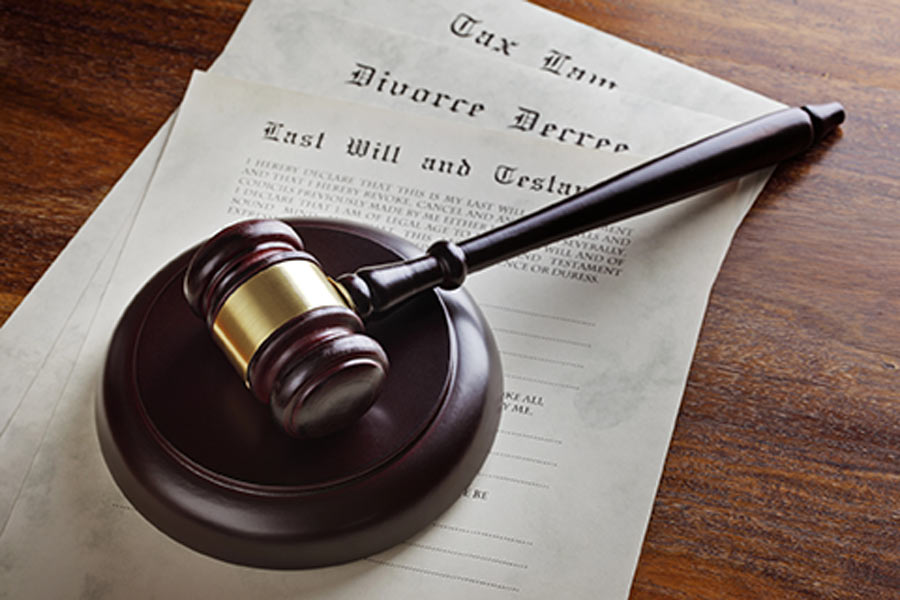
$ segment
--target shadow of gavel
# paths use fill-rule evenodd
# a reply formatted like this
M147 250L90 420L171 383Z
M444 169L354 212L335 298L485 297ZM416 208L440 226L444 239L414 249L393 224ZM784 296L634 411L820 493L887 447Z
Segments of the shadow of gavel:
M386 312L418 293L435 288L456 289L469 274L539 247L669 204L806 151L844 121L844 110L837 102L782 110L705 138L632 169L541 210L458 243L438 241L423 256L402 262L367 267L330 279L290 226L275 220L250 220L227 227L203 244L193 256L184 278L184 294L195 314L203 318L216 341L257 398L270 406L276 422L289 434L300 438L326 436L356 421L376 400L389 370L388 358L376 341L364 334L363 319Z

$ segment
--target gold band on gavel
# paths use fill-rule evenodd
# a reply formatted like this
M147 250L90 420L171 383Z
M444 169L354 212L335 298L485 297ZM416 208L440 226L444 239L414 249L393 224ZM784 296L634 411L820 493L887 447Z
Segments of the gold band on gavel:
M277 329L292 319L313 309L328 306L350 307L349 303L336 286L315 263L307 260L290 260L274 264L259 272L238 287L225 301L215 318L212 328L215 339L247 383L249 364L254 354Z

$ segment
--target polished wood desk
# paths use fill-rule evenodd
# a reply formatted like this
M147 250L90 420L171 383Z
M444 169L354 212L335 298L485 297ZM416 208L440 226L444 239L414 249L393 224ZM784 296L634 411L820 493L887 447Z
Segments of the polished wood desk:
M900 598L900 185L900 2L867 0L850 4L834 0L807 2L695 0L677 3L664 0L625 2L543 0L539 3L646 47L789 104L839 99L850 115L841 136L802 158L780 167L738 233L713 292L634 583L633 598ZM222 48L247 3L240 0L189 0L152 3L135 0L6 0L0 7L0 158L0 321L4 321L179 101L192 69L207 67Z

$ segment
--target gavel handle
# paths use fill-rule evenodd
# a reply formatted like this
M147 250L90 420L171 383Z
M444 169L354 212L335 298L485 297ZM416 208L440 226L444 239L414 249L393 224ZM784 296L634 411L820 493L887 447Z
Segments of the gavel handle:
M433 244L423 256L405 262L364 268L336 279L353 299L360 316L365 317L385 311L419 292L436 287L452 289L462 284L467 274L568 237L667 205L725 182L800 154L818 142L844 120L844 108L836 102L781 110L708 137L633 168L550 206L456 244L444 241Z

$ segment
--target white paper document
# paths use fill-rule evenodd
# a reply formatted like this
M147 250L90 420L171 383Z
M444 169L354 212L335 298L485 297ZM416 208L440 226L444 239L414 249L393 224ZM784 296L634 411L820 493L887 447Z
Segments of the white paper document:
M294 597L313 592L324 598L353 598L365 593L396 597L458 598L462 595L540 598L561 592L572 598L624 597L627 593L711 284L746 204L734 185L561 243L472 276L467 287L484 309L499 342L507 377L501 431L486 464L466 495L425 532L392 550L344 567L284 573L238 567L204 557L166 538L130 508L105 470L92 427L94 385L113 323L139 286L166 261L226 223L247 216L329 216L363 221L424 243L440 237L461 238L558 199L635 163L628 153L598 155L541 142L524 144L515 136L362 107L198 73L194 79L79 360L3 536L0 558L7 590L33 590L38 598L98 588L116 597L136 588L148 596L184 595L192 591L232 596ZM436 159L454 168L434 169Z
M168 133L171 120L146 148L59 256L0 331L0 350L4 355L0 365L0 421L3 425L0 437L0 533L19 493L63 388L69 377L110 276L115 261L138 205L137 199L142 197Z
M551 77L498 55L460 47L431 43L410 36L336 18L346 13L359 17L368 14L350 4L330 6L331 15L313 12L293 2L266 0L253 3L215 69L219 72L300 90L442 118L461 123L509 131L529 140L544 139L589 152L658 154L727 126L731 122L678 106L695 103L691 97L682 98L686 90L707 89L703 97L714 97L720 87L733 97L737 88L685 67L674 68L669 81L654 88L666 102L615 88L615 93L566 78ZM127 220L141 195L165 136L166 127L146 150L77 237L38 286L38 290L0 333L0 351L9 356L2 369L5 392L0 398L0 419L3 434L15 431L14 452L0 456L0 471L6 475L0 490L0 522L4 521L30 463L26 459L37 448L54 401L40 380L40 372L57 379L63 376L58 364L72 364L74 355L49 360L49 352L69 354L74 345L55 342L73 311L72 299L85 303L84 289L112 238L114 229ZM439 38L436 24L448 18L445 12L423 12L417 2L406 19L391 18L393 24L407 23L406 30L421 31L428 22ZM634 57L634 68L643 69L657 59L665 66L671 62L623 42L622 54ZM763 174L748 177L742 193L748 207L766 179ZM741 111L759 110L760 98L747 92ZM513 2L511 9L532 16L533 7ZM557 19L548 34L561 35L560 27L569 21ZM41 398L42 409L27 406L29 398ZM94 309L80 308L77 314L83 319L92 315ZM40 335L29 335L39 321ZM570 23L576 32L586 29Z
M577 153L597 169L630 164L642 154L653 155L730 124L777 109L780 104L524 2L512 0L444 2L368 0L323 1L255 0L214 68L218 73L443 119L462 125L504 131L548 165ZM71 400L93 383L105 338L95 333L76 369L72 369L117 257L135 211L169 132L166 124L0 332L0 352L5 357L0 372L0 596L5 588L6 568L17 551L7 518L15 502L20 519L35 498L36 483L50 476L50 470L72 469L70 484L55 483L65 499L94 477L96 509L114 521L134 519L109 482L104 468L93 463L91 409ZM591 321L550 319L521 324L519 310L492 299L478 275L467 284L478 295L505 349L509 411L530 415L548 413L543 395L521 390L548 384L534 381L534 347L542 348L563 370L565 386L555 390L585 422L617 422L637 408L630 403L600 414L580 398L579 390L590 388L584 356L593 359L595 348L580 338ZM589 241L540 253L509 264L503 270L547 269L537 278L552 281L565 277L574 285L602 286L605 302L621 301L601 283L589 282L594 275L579 257L605 245ZM442 229L426 220L376 223L424 244L438 237L451 237L510 214L497 209L483 211L481 220L460 218L459 227L444 222ZM768 178L758 173L732 185L732 196L715 210L734 209L718 243L709 246L717 268L734 228ZM235 182L227 219L281 208L263 197L271 170L261 169L268 174L246 187ZM74 587L89 593L102 587L95 576L113 551L82 556L58 567ZM308 578L258 576L275 595L292 596L329 578L330 569ZM47 512L51 538L28 549L29 554L54 541L56 524L90 546L97 539L114 540L96 530L70 531L73 527ZM220 573L215 561L200 560L195 585L208 594L215 584L230 592L231 574L221 582L207 581ZM350 205L310 199L308 192L302 211L353 218ZM643 275L634 260L633 231L618 241L623 257L622 274ZM627 366L641 347L629 345L633 335L623 322L614 333L623 344L619 359ZM559 461L539 457L532 463L504 450L506 460L559 470ZM16 582L37 581L24 560L16 560L11 572ZM32 461L52 414L56 424L38 460ZM165 543L144 535L163 563L170 560ZM618 580L630 581L639 546L626 545L634 551ZM213 229L218 216L207 223L209 230L184 236L188 245ZM628 385L607 373L603 377L609 390ZM132 557L144 541L123 543L122 551ZM371 570L373 565L338 568L335 582L354 569ZM323 597L341 597L343 584L332 583ZM499 437L514 445L527 439L511 431ZM284 134L292 124L272 121L273 134ZM623 441L637 462L645 448ZM667 435L661 451L648 450L652 463L664 454ZM521 597L531 597L534 589L517 583ZM521 327L532 327L539 337L523 338ZM510 283L513 293L536 294L529 283L526 293ZM694 291L704 304L708 285ZM64 386L68 402L55 409ZM60 428L73 435L61 443ZM531 577L535 566L520 569Z

